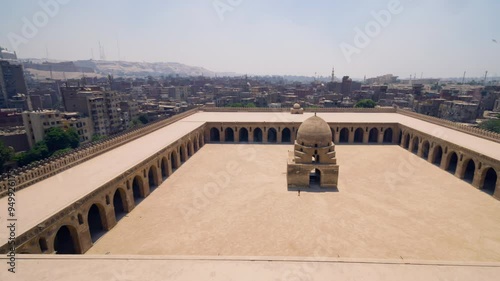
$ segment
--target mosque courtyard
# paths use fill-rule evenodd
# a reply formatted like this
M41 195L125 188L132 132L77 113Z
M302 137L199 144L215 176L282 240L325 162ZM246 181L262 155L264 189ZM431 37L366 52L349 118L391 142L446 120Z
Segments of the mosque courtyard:
M338 189L302 191L287 191L286 172L288 151L293 149L293 145L207 144L157 188L132 211L122 218L116 226L99 239L86 254L135 255L256 256L336 257L353 258L456 261L500 261L500 206L496 199L396 145L336 145L337 160L340 167Z

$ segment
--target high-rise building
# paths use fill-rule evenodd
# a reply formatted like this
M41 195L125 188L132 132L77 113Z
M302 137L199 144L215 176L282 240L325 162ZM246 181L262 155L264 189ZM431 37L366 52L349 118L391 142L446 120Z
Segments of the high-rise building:
M13 60L0 60L0 107L9 107L9 99L14 98L17 94L21 94L27 96L28 92L26 82L24 77L24 73L22 65L18 62Z
M61 112L54 110L42 110L44 111L23 112L22 116L24 125L28 139L29 146L32 147L38 142L43 140L48 129L55 127L59 127L64 129L75 128L75 129L80 137L80 141L83 143L91 141L93 134L93 129L91 121L89 117L81 117L79 113L73 112Z
M0 59L7 59L16 60L17 58L17 54L15 52L11 52L4 49L0 48Z
M122 123L120 117L119 107L120 99L118 93L114 91L102 91L97 87L62 87L61 90L65 111L78 112L84 116L91 118L95 134L101 135L105 136L119 132L122 128Z
M341 94L344 95L349 95L352 91L352 79L349 78L349 76L344 76L342 80L341 90Z

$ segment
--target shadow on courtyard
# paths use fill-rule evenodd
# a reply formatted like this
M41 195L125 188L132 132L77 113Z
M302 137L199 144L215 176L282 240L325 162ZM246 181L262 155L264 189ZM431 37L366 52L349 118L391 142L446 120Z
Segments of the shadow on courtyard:
M318 186L312 186L308 188L288 188L288 191L298 193L299 189L301 193L324 193L335 192L339 192L338 188L337 187L333 188L321 188Z

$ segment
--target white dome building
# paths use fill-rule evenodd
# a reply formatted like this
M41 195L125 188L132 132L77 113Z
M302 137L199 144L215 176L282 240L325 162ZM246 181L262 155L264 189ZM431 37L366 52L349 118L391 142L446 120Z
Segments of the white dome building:
M291 114L303 114L304 110L305 109L301 108L300 104L296 103L295 103L291 109L289 110L291 110Z

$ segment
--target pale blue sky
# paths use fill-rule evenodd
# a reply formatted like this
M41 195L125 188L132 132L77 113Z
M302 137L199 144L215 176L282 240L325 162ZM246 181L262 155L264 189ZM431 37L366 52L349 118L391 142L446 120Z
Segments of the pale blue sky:
M353 77L373 76L388 73L406 77L416 72L419 77L422 71L425 77L460 77L465 69L470 77L483 76L487 69L491 76L500 76L500 0L399 0L403 10L400 14L393 14L390 23L363 48L348 61L339 47L343 42L354 46L355 27L362 29L374 19L370 12L386 9L390 0L355 0L351 1L321 0L314 1L248 0L64 0L69 3L60 6L60 10L55 16L50 18L47 25L40 28L34 37L18 45L17 50L19 57L44 58L46 45L51 59L90 59L93 48L95 58L99 58L98 41L102 43L108 60L118 60L117 41L119 42L122 60L135 61L166 61L206 67L211 70L254 74L259 74L322 75L329 75L332 65L336 70L336 76L349 75ZM23 37L23 17L33 22L33 16L43 11L38 0L19 0L15 1L3 1L0 5L0 45L13 48L8 36L13 33ZM225 13L222 21L213 5L217 1L221 3L241 3ZM63 0L40 0L46 2Z

